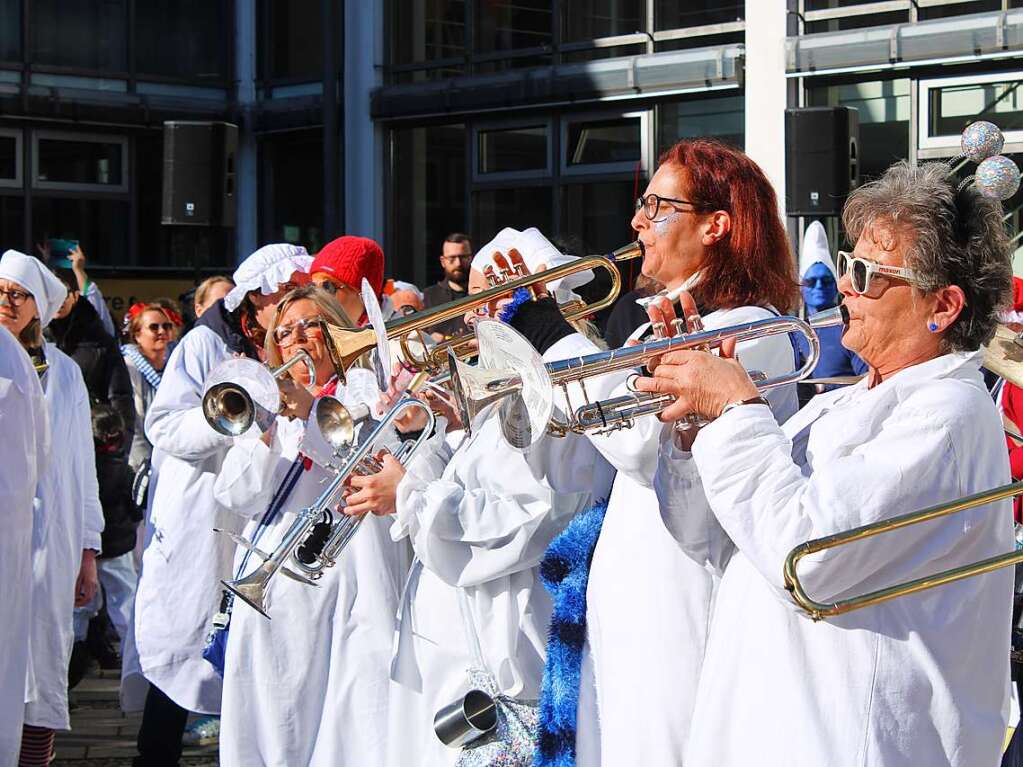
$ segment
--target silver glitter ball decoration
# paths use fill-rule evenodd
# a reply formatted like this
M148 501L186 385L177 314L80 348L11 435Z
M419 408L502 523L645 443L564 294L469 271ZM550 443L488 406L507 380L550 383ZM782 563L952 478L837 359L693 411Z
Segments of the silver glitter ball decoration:
M1021 177L1020 170L1012 160L1004 156L994 156L986 159L978 166L975 176L975 186L983 196L994 199L1005 200L1014 195L1020 186Z
M999 128L991 122L985 121L978 121L969 125L962 133L961 142L962 151L972 162L979 163L989 157L999 154L1003 150L1004 138Z

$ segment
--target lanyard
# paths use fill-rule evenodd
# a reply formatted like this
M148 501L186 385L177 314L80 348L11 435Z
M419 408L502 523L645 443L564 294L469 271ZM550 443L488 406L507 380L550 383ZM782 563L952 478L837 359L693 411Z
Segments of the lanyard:
M304 456L300 453L289 468L277 490L267 510L261 519L252 537L251 545L256 546L263 533L273 521L290 495L303 471ZM236 578L242 577L253 550L248 549L237 569Z

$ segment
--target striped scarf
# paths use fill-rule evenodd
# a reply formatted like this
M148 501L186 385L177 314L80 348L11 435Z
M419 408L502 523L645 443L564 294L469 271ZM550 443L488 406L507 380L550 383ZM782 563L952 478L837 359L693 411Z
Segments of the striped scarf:
M129 344L122 347L122 355L131 361L147 381L154 389L158 388L162 378L162 374L156 370L141 352L137 346L133 344Z

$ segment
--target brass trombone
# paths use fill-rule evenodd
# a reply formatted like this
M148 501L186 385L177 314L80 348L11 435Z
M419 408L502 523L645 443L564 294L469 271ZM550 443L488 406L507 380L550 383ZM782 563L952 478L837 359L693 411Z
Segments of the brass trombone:
M464 298L386 323L385 332L388 339L396 339L400 345L403 357L410 367L436 374L446 370L448 351L453 348L460 356L470 356L466 343L472 339L465 336L445 343L438 353L435 348L420 355L412 347L411 338L421 339L427 328L437 323L462 316L467 312L509 295L520 288L530 288L593 269L604 268L610 273L612 283L607 295L595 303L574 305L567 309L566 318L571 321L598 311L612 304L617 297L621 287L621 277L614 264L643 256L643 244L637 240L606 255L588 256L535 274L521 276ZM327 324L328 347L339 376L344 381L344 374L362 355L376 347L376 337L372 328L350 329Z
M759 390L765 391L802 380L811 374L819 359L820 345L815 329L843 323L845 316L840 306L804 320L789 316L774 317L711 330L689 333L682 332L684 320L676 320L676 335L637 345L544 364L527 341L505 325L491 321L478 322L481 365L474 368L450 356L452 390L466 429L470 429L472 420L491 403L502 401L502 429L510 444L521 448L536 441L545 430L555 436L589 432L602 433L632 426L637 417L659 413L675 400L669 395L638 392L605 400L590 401L584 380L619 371L634 369L667 352L687 349L704 350L716 348L729 338L738 343L764 337L792 332L799 332L808 341L809 353L801 368L788 374L768 379L762 374L751 373ZM570 409L565 421L554 416L553 389L560 386ZM578 384L585 402L577 407L572 407L569 384ZM513 394L523 394L517 406L507 403Z
M784 582L794 601L816 621L886 602L899 597L909 595L1023 562L1023 550L1009 552L972 563L830 603L817 602L808 595L798 577L797 569L799 561L805 556L943 517L979 506L1013 497L1023 493L1023 480L952 501L806 542L796 547L787 555L784 565Z

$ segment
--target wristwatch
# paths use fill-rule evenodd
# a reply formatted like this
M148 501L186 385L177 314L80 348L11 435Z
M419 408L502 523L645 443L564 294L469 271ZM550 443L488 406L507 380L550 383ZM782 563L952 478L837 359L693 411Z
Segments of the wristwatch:
M758 396L749 399L732 402L725 405L722 409L718 417L720 417L724 415L734 408L745 405L769 405L768 401L762 396Z

